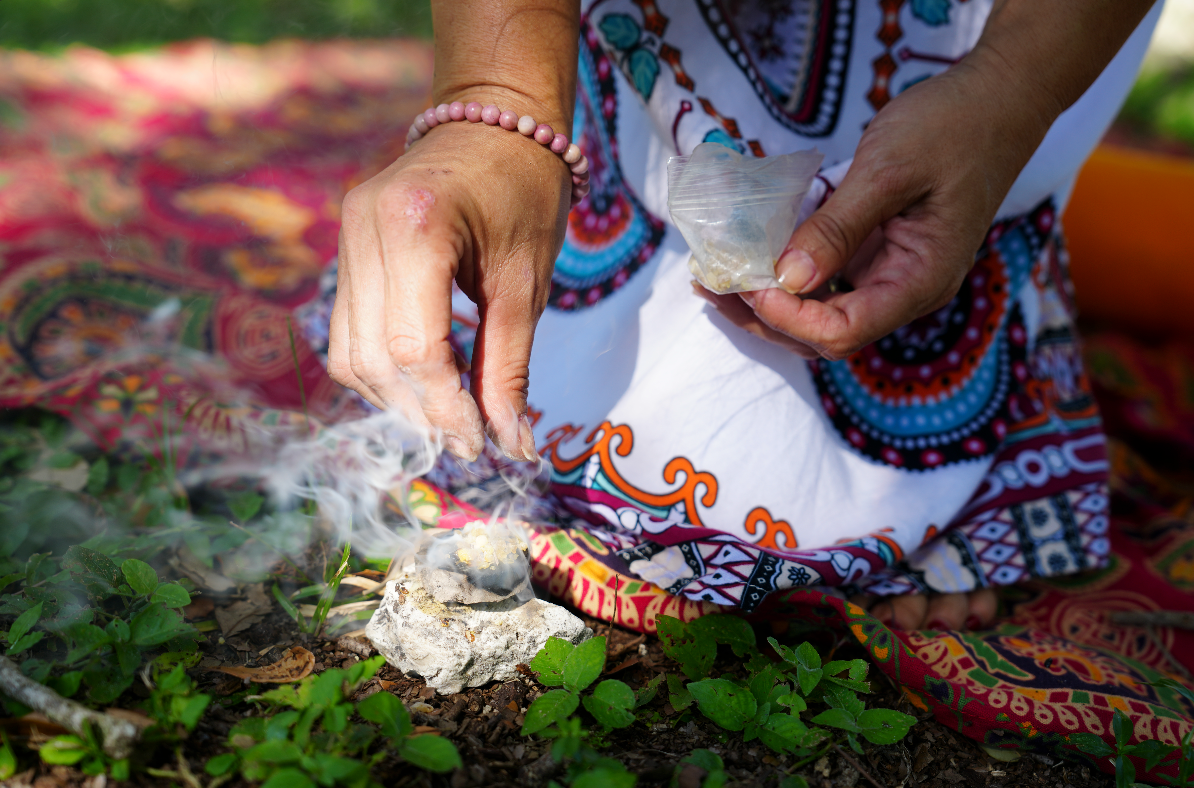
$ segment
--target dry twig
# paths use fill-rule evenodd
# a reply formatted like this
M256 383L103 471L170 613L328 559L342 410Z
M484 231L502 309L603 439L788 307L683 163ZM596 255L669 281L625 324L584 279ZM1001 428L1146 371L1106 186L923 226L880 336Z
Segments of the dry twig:
M885 787L874 779L868 771L863 768L859 762L839 746L834 744L833 749L854 768L860 775L877 788L883 788Z
M9 697L43 714L50 720L61 725L77 735L84 735L87 723L96 727L102 735L102 745L106 754L115 759L122 759L129 756L139 738L139 730L131 722L89 709L60 695L49 688L24 676L16 664L6 657L0 657L0 692Z

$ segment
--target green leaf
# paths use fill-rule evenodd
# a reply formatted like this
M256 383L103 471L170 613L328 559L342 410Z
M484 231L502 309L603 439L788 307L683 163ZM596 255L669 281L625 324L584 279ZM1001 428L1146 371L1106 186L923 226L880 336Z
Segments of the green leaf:
M177 713L176 717L178 722L182 724L187 731L193 730L202 715L211 701L211 697L205 694L198 694L186 699L181 709Z
M861 659L845 661L833 661L824 666L824 679L857 692L870 692L871 688L869 684L863 681L868 671L868 663ZM836 675L844 670L848 670L848 678L841 678Z
M854 716L842 709L836 708L831 708L813 717L811 721L816 724L833 727L845 730L851 733L857 733L861 730Z
M238 755L235 753L225 753L214 757L208 760L204 767L207 774L214 777L221 776L231 771L238 764Z
M310 771L314 773L316 780L322 785L333 785L337 783L344 783L352 785L353 781L364 782L368 779L368 768L366 764L352 758L326 753L316 753L311 759L311 766Z
M277 769L263 784L260 788L315 788L316 784L309 776L299 769L292 767Z
M0 781L7 780L15 774L17 769L17 762L6 733L0 730Z
M1121 710L1117 709L1114 714L1112 724L1117 746L1121 749L1127 746L1132 738L1134 726L1130 718Z
M145 596L152 595L159 585L157 573L149 564L134 558L129 558L124 561L120 568L126 581L135 593Z
M599 677L605 666L606 654L606 639L603 635L588 640L573 649L565 659L562 671L564 687L573 692L581 692Z
M663 673L658 673L643 686L635 692L635 709L640 708L651 702L655 697L659 687L665 680L667 676Z
M906 736L911 726L917 723L916 718L891 709L876 708L863 711L856 719L864 737L872 743L882 745L893 744Z
M661 615L657 619L657 630L664 653L680 664L681 669L689 679L698 680L707 677L716 655L716 641L707 635L700 637L687 625L672 617Z
M357 711L364 719L379 725L386 736L396 740L408 736L413 728L409 715L401 701L397 697L384 690L371 695L357 704Z
M119 666L122 672L126 676L132 676L140 666L141 662L141 652L139 648L133 644L129 643L115 643L113 649Z
M779 677L775 669L770 664L753 677L749 682L750 690L755 699L757 704L761 705L769 702L772 688L775 684Z
M129 642L131 635L128 623L121 618L114 618L104 627L104 631L112 642Z
M399 756L418 767L434 772L443 773L462 767L462 761L454 744L448 740L434 735L421 735L406 739L398 749Z
M685 682L679 677L671 674L667 674L667 681L669 692L669 702L675 711L682 711L692 705L696 700L686 687Z
M635 717L632 711L635 707L635 696L633 690L623 682L611 679L603 681L594 688L592 695L584 697L583 702L585 707L599 723L608 728L624 728L634 723Z
M158 605L151 605L136 615L130 623L130 633L132 642L143 647L160 645L180 635L193 630L190 626L185 624L178 613Z
M25 540L30 529L30 520L21 518L13 520L5 520L5 527L0 528L0 557L8 557L14 554Z
M520 734L524 736L536 733L570 716L576 709L579 704L579 698L577 694L563 689L556 689L545 693L533 701L526 714Z
M119 567L107 556L97 551L76 545L72 545L66 552L63 559L62 565L74 574L88 573L101 579L112 588L116 588L124 581Z
M714 614L701 617L691 622L688 626L698 639L704 636L712 637L717 643L729 645L737 657L744 657L755 649L757 641L754 630L747 621L737 616L724 614Z
M203 655L198 650L194 651L175 651L163 653L155 658L152 662L154 679L159 680L162 675L170 673L180 666L186 669L192 668L200 662Z
M348 683L354 688L367 681L373 677L376 673L385 663L385 657L380 655L353 664L348 670Z
M777 752L793 751L804 745L810 732L807 726L796 716L785 714L775 714L770 716L758 732L760 740L771 749Z
M90 623L77 623L67 628L66 634L74 645L66 656L65 662L71 664L76 662L102 646L107 645L111 642L111 636L103 629Z
M1103 740L1100 736L1085 731L1068 734L1067 738L1079 751L1097 758L1106 757L1115 754L1115 748Z
M1136 746L1133 754L1144 759L1146 771L1152 771L1163 761L1179 752L1179 748L1159 741L1150 739Z
M779 784L779 788L809 788L807 781L803 777L796 775L791 775L783 778Z
M8 656L14 656L31 648L42 640L45 634L44 632L35 632L25 636L11 645L6 652Z
M820 656L811 644L805 642L800 644L794 652L796 660L797 672L797 680L803 694L807 696L815 689L823 675Z
M181 585L171 582L160 584L152 594L151 602L159 602L168 608L182 608L191 603L191 598L189 594Z
M544 646L529 663L529 667L539 674L539 682L546 686L561 686L564 682L562 673L564 662L575 647L569 642L557 637L550 637Z
M78 670L67 672L57 677L51 678L47 685L64 697L69 698L73 696L78 690L83 678L83 672Z
M844 710L852 717L857 718L865 708L865 704L853 691L843 687L828 684L823 687L823 694L825 702L831 707Z
M298 762L302 757L302 752L296 743L284 740L268 740L255 745L244 754L245 761L257 761L270 764L286 764Z
M102 664L94 669L90 668L84 671L84 680L89 687L88 696L91 701L97 704L105 704L112 703L132 685L135 676L131 674L124 674L113 666Z
M106 489L108 482L110 473L109 462L106 456L100 456L89 468L86 486L86 490L88 494L94 497L98 496Z
M244 525L258 513L265 500L262 496L252 491L247 491L227 501L234 518L239 524Z
M702 681L692 682L686 686L695 699L701 712L711 720L723 728L733 731L740 731L754 718L757 708L756 702L749 690L725 679L707 679Z
M79 737L72 735L62 735L51 739L39 747L39 754L44 762L51 765L74 765L89 754L86 745Z
M592 769L582 774L571 782L571 788L633 788L636 784L636 775L623 769L605 767Z
M772 698L770 702L790 708L791 713L796 714L807 709L807 704L804 698L798 693L793 691Z

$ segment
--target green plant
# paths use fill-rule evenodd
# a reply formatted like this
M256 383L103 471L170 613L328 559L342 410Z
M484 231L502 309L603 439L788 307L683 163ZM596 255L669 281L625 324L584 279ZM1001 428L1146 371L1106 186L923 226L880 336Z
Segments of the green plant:
M38 751L42 761L50 765L75 766L88 775L106 774L117 780L129 780L130 770L128 759L115 760L105 754L99 737L91 727L87 726L83 735L64 734L54 737L40 745Z
M817 651L807 641L792 649L769 637L768 641L780 660L773 663L758 651L753 628L737 617L715 615L701 618L687 625L675 619L661 616L657 623L664 651L679 663L689 682L668 676L669 699L674 709L683 710L694 705L704 716L727 731L742 732L746 742L757 739L776 752L791 753L802 760L795 769L838 744L834 734L825 728L841 731L850 747L861 754L860 737L877 744L891 744L903 738L916 719L891 709L868 709L857 694L871 692L865 680L869 665L861 659L823 663ZM720 644L729 646L742 662L746 675L709 677ZM807 719L810 703L824 703L828 708Z
M385 755L384 749L373 747L380 729L388 745L413 766L443 773L462 766L459 755L451 742L429 734L414 736L408 713L399 699L381 690L354 705L346 700L385 663L380 656L343 669L331 669L293 685L285 685L251 698L269 711L269 715L245 718L230 731L228 742L233 751L213 758L205 766L207 773L218 778L238 771L247 781L262 782L270 788L301 788L305 786L345 786L352 788L372 785L369 769ZM351 723L353 712L374 725Z
M1168 785L1186 788L1194 784L1194 747L1191 740L1194 735L1194 730L1189 731L1178 745L1171 745L1155 740L1145 740L1135 745L1128 743L1132 740L1134 726L1130 718L1120 710L1116 710L1111 721L1115 742L1114 747L1095 734L1084 732L1069 734L1068 741L1080 751L1097 759L1108 758L1112 760L1116 779L1116 788L1132 788L1145 785L1136 781L1136 769L1129 756L1135 756L1144 760L1146 770L1152 771L1160 767L1172 768L1177 772L1173 776L1162 774L1155 775ZM1163 679L1153 685L1167 687L1178 692L1194 702L1194 693L1172 679Z

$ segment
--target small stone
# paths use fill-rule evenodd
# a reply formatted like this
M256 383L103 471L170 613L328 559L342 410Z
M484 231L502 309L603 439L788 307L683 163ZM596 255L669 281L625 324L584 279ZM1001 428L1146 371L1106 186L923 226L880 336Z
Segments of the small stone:
M406 574L399 580L389 582L381 604L366 628L367 637L390 664L406 673L420 675L429 687L443 694L459 693L465 687L478 687L495 680L504 681L518 676L517 665L529 663L552 635L577 645L593 635L581 620L561 607L532 597L524 601L514 597L495 602L467 604L453 601L439 602L428 593L417 574Z

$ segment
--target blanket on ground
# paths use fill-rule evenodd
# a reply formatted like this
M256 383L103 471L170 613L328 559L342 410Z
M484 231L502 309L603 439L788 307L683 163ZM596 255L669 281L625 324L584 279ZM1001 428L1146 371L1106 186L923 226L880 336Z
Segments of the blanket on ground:
M187 425L174 449L183 464L197 465L250 452L263 437L304 430L304 410L325 423L362 415L361 404L326 378L312 337L297 336L293 312L318 294L326 267L336 252L340 200L346 191L397 156L405 122L425 105L432 68L429 48L414 42L275 43L261 48L197 42L117 57L78 47L58 56L0 52L0 407L38 406L66 415L108 452L156 452L163 417ZM1188 471L1194 458L1194 348L1178 344L1152 350L1125 336L1105 332L1087 339L1086 360L1111 438L1112 477L1111 562L1100 571L1012 589L1000 625L986 632L893 631L837 596L802 589L777 595L753 615L761 619L814 621L856 640L917 707L989 746L1015 746L1076 757L1068 734L1087 731L1113 742L1110 720L1117 709L1131 717L1135 737L1175 744L1194 726L1194 706L1171 688L1153 685L1165 676L1194 686L1194 632L1170 627L1116 624L1113 613L1194 610L1194 481ZM667 595L661 589L620 574L600 542L565 527L544 524L531 541L535 581L588 614L650 632L659 613L688 620L720 608ZM408 493L413 510L426 524L449 528L479 514L429 482L416 482ZM1144 770L1141 777L1164 781L1173 765Z

